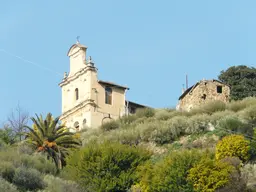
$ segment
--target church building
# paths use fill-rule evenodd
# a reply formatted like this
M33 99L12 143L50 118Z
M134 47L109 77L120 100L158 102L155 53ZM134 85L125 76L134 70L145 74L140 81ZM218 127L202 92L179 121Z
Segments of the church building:
M86 55L87 47L78 42L71 46L67 54L70 60L70 73L64 73L64 77L62 81L59 85L62 90L62 113L60 120L75 131L80 130L86 127L93 128L97 128L105 122L112 119L117 119L124 115L127 115L135 112L137 108L144 108L145 106L132 102L126 101L126 93L129 88L112 82L98 80L97 69L91 58L86 59Z

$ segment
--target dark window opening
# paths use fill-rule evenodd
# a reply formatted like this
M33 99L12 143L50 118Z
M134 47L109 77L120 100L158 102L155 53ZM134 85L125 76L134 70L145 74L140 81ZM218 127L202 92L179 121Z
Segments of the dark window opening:
M105 102L106 104L110 104L111 106L112 102L112 89L110 87L106 87L105 90Z
M78 130L79 130L79 122L77 120L74 124L74 128Z
M129 107L129 113L134 114L135 114L136 110L137 109L133 107Z
M75 90L75 99L78 100L79 98L79 92L77 87Z
M217 93L222 93L222 86L217 86Z
M201 97L204 101L206 98L206 94L203 94L203 96Z
M85 118L83 121L83 126L86 126L87 120Z

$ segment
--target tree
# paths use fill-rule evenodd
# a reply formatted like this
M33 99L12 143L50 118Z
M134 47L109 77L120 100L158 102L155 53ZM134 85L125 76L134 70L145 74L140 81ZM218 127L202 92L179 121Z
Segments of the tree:
M59 125L59 117L54 119L51 113L48 113L44 120L41 114L40 117L36 114L36 118L30 118L34 123L32 127L26 126L30 132L26 134L27 138L27 142L30 143L37 152L46 152L48 157L53 159L58 170L62 169L62 168L65 163L65 157L69 154L70 150L76 148L80 145L80 141L75 138L75 133L69 132L68 128L64 125Z
M221 81L227 84L231 87L230 99L233 100L240 100L246 97L255 96L256 96L256 68L252 67L248 67L244 65L241 65L237 66L233 66L229 68L225 71L221 71L219 76L218 77Z
M17 141L17 137L16 135L10 127L7 126L9 125L3 125L5 126L1 129L0 130L0 140L4 142L6 144L12 145L13 144Z
M10 129L19 137L19 141L21 141L23 138L25 134L25 127L27 124L29 119L29 115L28 112L25 111L18 105L15 110L16 111L12 111L8 118L8 125Z

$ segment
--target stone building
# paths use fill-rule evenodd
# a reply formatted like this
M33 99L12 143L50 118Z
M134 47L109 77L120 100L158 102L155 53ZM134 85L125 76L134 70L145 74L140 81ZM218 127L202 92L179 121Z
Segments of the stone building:
M144 107L144 106L126 100L126 92L130 88L111 82L99 80L98 81L97 70L91 58L86 59L86 55L87 47L78 42L71 46L67 54L70 60L70 73L64 73L64 77L62 81L59 85L62 90L62 114L60 118L61 121L74 130L80 130L85 127L97 128L104 122L110 119L116 119L124 115L131 113L135 113L136 109Z
M183 92L181 96L179 98L179 102L176 108L178 110L185 111L189 111L193 108L200 106L200 105L210 101L219 100L223 102L229 102L230 88L229 86L217 80L213 79L214 80L202 80L198 82Z

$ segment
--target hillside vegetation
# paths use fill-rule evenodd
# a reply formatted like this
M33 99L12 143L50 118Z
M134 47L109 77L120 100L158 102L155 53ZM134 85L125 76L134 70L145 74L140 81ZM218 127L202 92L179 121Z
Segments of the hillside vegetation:
M116 121L112 121L104 124L99 128L94 130L88 129L76 134L69 133L65 126L59 126L54 129L58 121L49 114L44 121L42 115L34 120L34 124L30 129L25 140L18 142L8 142L8 129L0 131L0 191L42 191L46 192L55 191L69 191L73 192L88 191L120 191L141 192L170 191L179 192L188 191L256 191L256 166L255 162L256 150L256 98L251 97L238 101L232 101L228 105L218 101L212 102L189 112L180 112L173 109L142 109L137 111L135 115L126 116ZM62 164L63 168L59 166L58 161ZM65 155L59 152L65 150Z

